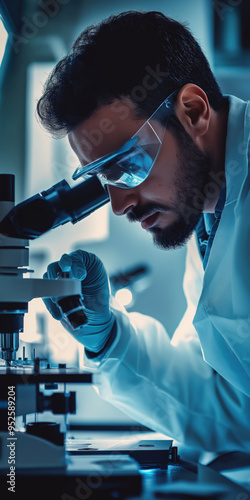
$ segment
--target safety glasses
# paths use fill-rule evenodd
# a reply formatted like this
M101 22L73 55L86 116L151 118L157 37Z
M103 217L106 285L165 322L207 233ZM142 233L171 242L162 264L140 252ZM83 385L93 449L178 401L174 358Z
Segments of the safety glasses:
M79 166L75 171L72 177L75 180L81 177L86 178L95 174L99 179L103 186L107 184L127 189L135 187L139 185L147 178L153 167L160 151L167 123L170 117L173 113L173 106L178 90L169 95L150 117L132 137L118 149L110 154L104 156L84 166Z

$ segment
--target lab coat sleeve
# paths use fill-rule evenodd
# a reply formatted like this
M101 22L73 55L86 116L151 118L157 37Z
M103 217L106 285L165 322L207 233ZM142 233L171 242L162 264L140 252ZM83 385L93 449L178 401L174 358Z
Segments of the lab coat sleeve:
M100 396L120 409L137 421L178 441L202 450L222 452L249 448L250 436L249 412L250 408L249 398L229 384L210 367L202 358L198 341L194 338L189 341L179 342L177 346L172 345L166 331L160 323L149 317L138 313L125 314L117 311L118 334L114 343L101 361L85 360L85 367L95 370L93 374L94 383Z
M115 309L118 328L116 338L111 347L99 361L90 360L85 354L84 366L93 372L94 384L99 395L137 421L153 430L160 432L178 441L201 450L221 452L236 450L249 450L250 438L250 425L249 421L250 401L248 397L234 387L211 368L203 359L199 340L192 323L192 318L195 311L195 304L202 282L202 274L199 281L196 280L197 286L196 295L194 285L188 300L187 310L171 341L163 325L151 317L138 313L128 313L122 309ZM188 282L196 277L189 274L184 283L184 289L188 287Z

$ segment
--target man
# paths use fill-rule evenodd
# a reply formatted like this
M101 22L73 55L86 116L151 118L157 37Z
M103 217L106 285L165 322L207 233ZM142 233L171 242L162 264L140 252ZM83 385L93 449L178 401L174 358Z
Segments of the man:
M82 250L63 256L60 261L49 266L45 277L55 277L64 270L82 281L83 306L73 305L70 311L61 308L55 299L46 299L47 308L85 348L85 366L96 372L96 385L100 395L145 425L196 448L217 451L248 449L250 438L249 410L250 406L250 342L249 219L250 207L248 165L248 147L250 128L249 105L233 96L223 96L200 47L184 26L158 12L127 12L110 18L82 33L67 56L58 63L48 80L43 95L38 103L38 114L44 126L56 136L66 135L81 164L73 177L96 175L108 191L114 213L138 222L152 234L155 243L164 248L175 248L188 242L187 267L184 283L188 308L171 341L164 328L157 320L138 313L127 313L111 300L106 270L98 257ZM71 310L78 312L78 320L73 325L70 319Z

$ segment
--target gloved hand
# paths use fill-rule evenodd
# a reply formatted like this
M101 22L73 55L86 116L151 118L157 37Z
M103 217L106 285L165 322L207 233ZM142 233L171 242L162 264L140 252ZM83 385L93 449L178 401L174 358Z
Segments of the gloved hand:
M115 317L110 309L109 302L110 296L109 283L106 271L102 262L96 255L82 250L78 250L69 254L64 254L58 262L51 263L43 277L49 279L56 279L61 277L64 272L71 278L81 280L82 295L80 297L72 296L68 298L51 297L43 299L44 303L51 314L55 319L60 320L64 327L81 343L90 351L97 353L102 350L115 326Z

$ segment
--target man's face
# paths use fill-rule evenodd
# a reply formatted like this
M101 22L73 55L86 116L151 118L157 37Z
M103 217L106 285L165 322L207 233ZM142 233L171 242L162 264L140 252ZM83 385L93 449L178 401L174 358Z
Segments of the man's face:
M109 184L108 188L113 212L117 215L126 215L130 222L140 222L142 227L152 233L154 243L161 248L167 249L182 246L192 234L204 209L205 196L204 191L211 171L212 161L209 154L203 153L184 130L176 137L170 131L166 130L158 157L148 177L137 187L126 189ZM145 119L138 119L134 108L129 101L118 101L110 105L102 106L90 118L79 125L69 135L70 145L77 155L81 164L84 165L114 151L123 145L144 123ZM160 132L161 124L154 122L155 130Z

